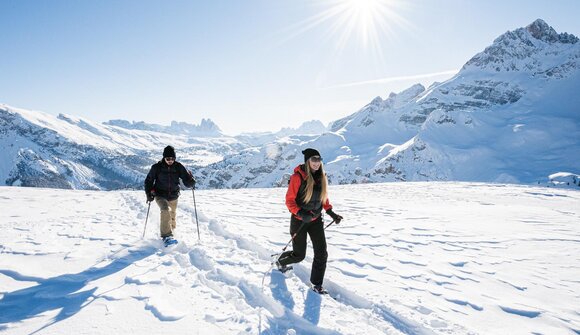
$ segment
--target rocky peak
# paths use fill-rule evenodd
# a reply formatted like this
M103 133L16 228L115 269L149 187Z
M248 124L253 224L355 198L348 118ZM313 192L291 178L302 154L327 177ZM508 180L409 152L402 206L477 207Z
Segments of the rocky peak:
M578 38L572 34L564 33L559 34L550 26L544 21L540 19L538 19L532 23L525 28L533 37L539 40L549 43L554 43L558 42L568 44L573 44L578 42Z
M394 107L397 108L406 104L410 102L424 92L425 92L425 87L421 84L416 84L404 90L397 94L397 96L395 100Z
M383 99L379 96L376 97L371 101L369 105L375 106L379 106L383 103Z
M507 32L496 39L493 44L467 62L462 70L469 68L475 68L491 70L497 72L504 72L525 71L535 75L546 73L559 63L562 56L570 58L570 65L566 65L567 68L576 68L578 48L578 38L572 34L564 33L558 33L543 20L538 19L526 27ZM562 76L564 76L565 69L561 69ZM572 46L569 44L577 44Z
M159 132L177 135L206 136L222 136L221 131L217 124L216 124L210 119L203 119L199 125L192 124L185 122L172 121L170 126L166 126L155 124L149 124L142 121L134 121L130 122L126 120L110 120L102 124L115 126L127 129L134 129Z
M221 132L220 128L210 119L206 119L204 118L199 125L190 124L185 122L172 121L170 126L167 131L172 132L191 135L206 135L210 134L219 135Z

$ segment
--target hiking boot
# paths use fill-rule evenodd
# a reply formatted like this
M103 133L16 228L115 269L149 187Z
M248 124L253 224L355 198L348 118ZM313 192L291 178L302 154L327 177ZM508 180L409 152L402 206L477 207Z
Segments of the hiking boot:
M313 285L312 288L313 291L317 293L322 295L323 294L328 294L328 291L321 286L323 285Z
M284 273L292 269L292 266L282 265L278 259L275 263L275 264L277 268L280 272Z
M168 236L163 237L163 242L165 247L167 247L171 245L177 244L179 242L173 238L174 237L170 235Z

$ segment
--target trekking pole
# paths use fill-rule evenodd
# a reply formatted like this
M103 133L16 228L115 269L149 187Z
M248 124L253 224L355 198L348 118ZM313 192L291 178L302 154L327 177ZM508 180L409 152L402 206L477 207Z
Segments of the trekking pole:
M198 218L197 213L195 197L194 187L192 187L193 200L194 204L194 209L196 221L197 226L198 240L200 240L200 234Z
M282 252L284 252L297 235L302 229L304 227L305 223L302 223L302 224L299 228L291 237L291 238L282 250Z
M325 230L331 225L336 222L335 221L334 219L333 221L332 221L327 225L324 227L324 231Z
M146 217L144 230L143 233L142 239L144 238L147 224L149 212L151 204L150 200L149 202L148 200L148 208Z
M282 250L282 252L284 252L297 235L302 229L305 225L305 223L303 223L299 228L292 236L288 243L286 245ZM324 228L325 229L336 221L333 220L331 223Z

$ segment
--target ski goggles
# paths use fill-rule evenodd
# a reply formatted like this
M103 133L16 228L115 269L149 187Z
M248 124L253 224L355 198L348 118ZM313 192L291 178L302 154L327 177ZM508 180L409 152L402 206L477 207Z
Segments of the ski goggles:
M311 156L309 160L313 162L321 162L323 160L322 157L318 156Z

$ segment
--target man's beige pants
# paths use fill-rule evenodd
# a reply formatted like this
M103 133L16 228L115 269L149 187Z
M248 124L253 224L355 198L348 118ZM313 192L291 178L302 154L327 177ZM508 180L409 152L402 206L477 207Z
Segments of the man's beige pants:
M161 237L171 236L173 235L173 231L176 227L176 212L178 200L168 200L164 198L160 197L155 197L155 200L160 209L160 229Z

